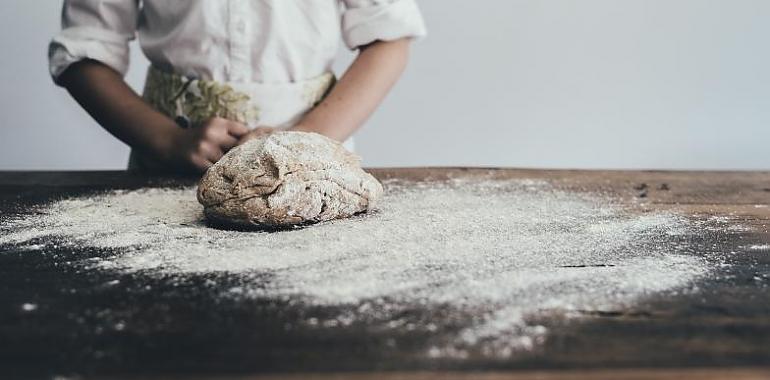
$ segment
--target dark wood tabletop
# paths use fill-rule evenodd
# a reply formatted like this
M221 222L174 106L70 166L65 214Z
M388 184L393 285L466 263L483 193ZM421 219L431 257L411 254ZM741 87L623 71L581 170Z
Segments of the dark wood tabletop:
M713 269L716 274L698 281L698 292L650 300L632 310L611 310L568 323L548 320L549 336L543 347L532 353L503 360L486 359L426 361L377 348L386 337L360 328L332 335L301 331L251 335L247 330L273 328L292 315L280 305L255 302L223 302L208 292L181 292L172 289L161 279L126 274L119 287L106 290L98 287L105 275L57 263L64 254L83 259L100 252L70 252L65 246L54 252L32 252L15 249L13 245L0 245L0 378L45 378L59 375L89 378L153 379L158 378L245 379L249 378L284 379L504 379L639 379L643 378L770 379L770 249L746 250L747 246L767 247L770 243L770 172L573 171L466 168L408 168L404 169L369 169L378 179L399 179L424 182L454 179L542 179L565 191L608 194L637 212L668 211L693 220L721 217L725 224L722 231L705 230L693 238L705 246L718 247L719 262L731 264ZM194 185L194 178L145 176L120 172L0 172L0 223L5 216L23 216L34 206L64 197L94 194L104 190ZM73 315L99 325L99 309L124 310L137 328L107 334L73 322ZM32 318L20 311L18 305L31 295L52 305ZM125 298L124 289L147 281L154 290ZM191 289L207 278L191 276L185 280ZM163 309L164 320L155 320L158 307Z

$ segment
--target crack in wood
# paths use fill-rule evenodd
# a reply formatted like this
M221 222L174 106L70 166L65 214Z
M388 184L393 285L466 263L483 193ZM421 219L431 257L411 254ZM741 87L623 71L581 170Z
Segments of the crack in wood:
M646 311L629 311L607 310L577 310L578 313L588 316L607 318L653 318L653 313Z

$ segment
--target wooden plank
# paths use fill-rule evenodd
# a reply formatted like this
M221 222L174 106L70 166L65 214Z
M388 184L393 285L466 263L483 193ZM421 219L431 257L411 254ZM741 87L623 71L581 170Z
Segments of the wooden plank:
M678 380L687 379L710 380L765 380L770 379L770 369L762 368L744 368L740 369L628 369L606 370L558 371L487 372L413 372L336 373L332 374L306 373L294 374L225 376L143 377L118 377L111 380L151 380L158 379L175 380L179 379L202 380Z
M735 205L770 205L770 172L671 172L649 171L586 171L564 170L533 170L488 168L373 168L367 170L381 180L440 181L459 178L480 180L537 179L553 181L568 189L588 191L608 191L627 196L629 201L638 198L652 204ZM138 185L162 186L168 183L195 184L195 179L188 177L175 177L143 176L121 171L85 172L18 172L0 171L0 187L54 187L59 188L83 186L100 187L104 186L121 187L134 187ZM641 191L634 189L646 184L646 197L640 198Z

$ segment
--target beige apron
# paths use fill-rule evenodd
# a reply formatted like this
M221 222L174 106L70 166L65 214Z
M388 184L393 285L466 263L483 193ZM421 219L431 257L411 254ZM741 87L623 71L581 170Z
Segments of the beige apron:
M333 73L326 73L318 77L304 81L278 84L219 82L187 78L180 75L165 72L150 66L147 76L143 97L151 106L176 121L180 128L194 128L212 117L220 117L243 123L250 128L263 127L285 128L296 124L328 94L336 81ZM149 157L142 156L136 151L132 151L129 161L129 171L164 171L164 166ZM344 143L348 149L352 150L352 139Z

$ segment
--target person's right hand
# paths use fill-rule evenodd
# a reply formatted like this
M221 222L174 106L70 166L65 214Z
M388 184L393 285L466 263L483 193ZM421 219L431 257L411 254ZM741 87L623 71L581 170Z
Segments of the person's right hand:
M215 163L226 153L238 143L239 139L248 134L249 130L244 124L216 117L208 120L202 124L189 129L177 128L165 138L158 152L159 157L170 166L202 173Z

